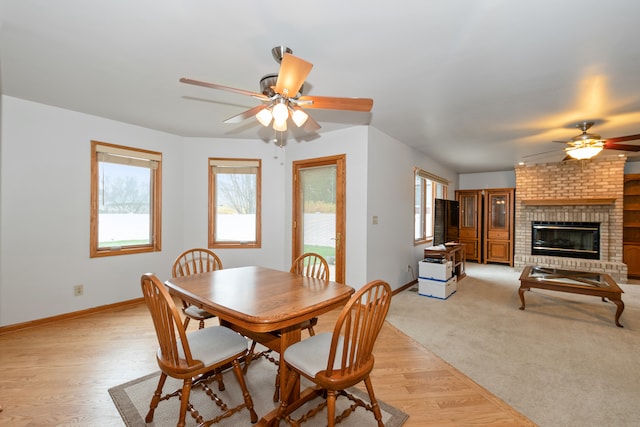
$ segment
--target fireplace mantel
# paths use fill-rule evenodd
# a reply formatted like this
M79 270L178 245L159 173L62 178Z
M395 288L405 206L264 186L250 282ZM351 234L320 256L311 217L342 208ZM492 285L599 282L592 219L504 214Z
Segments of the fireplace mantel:
M574 206L597 205L610 205L615 203L616 198L556 198L552 199L529 199L521 200L522 204L526 206Z

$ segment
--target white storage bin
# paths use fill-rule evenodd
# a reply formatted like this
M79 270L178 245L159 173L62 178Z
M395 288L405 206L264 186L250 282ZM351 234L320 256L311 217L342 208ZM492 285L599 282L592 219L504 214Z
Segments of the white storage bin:
M419 262L419 278L428 279L432 279L445 281L450 279L453 275L452 270L452 262L448 261L441 263L436 263L428 261L423 260Z
M446 281L426 279L418 278L419 285L418 293L421 295L442 299L446 299L457 290L457 279L455 276Z

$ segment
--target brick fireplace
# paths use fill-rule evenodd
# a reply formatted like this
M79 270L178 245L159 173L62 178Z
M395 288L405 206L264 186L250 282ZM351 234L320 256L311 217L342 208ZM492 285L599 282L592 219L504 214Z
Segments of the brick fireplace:
M616 281L627 282L627 266L623 262L623 201L625 156L613 158L600 158L584 161L573 161L532 165L516 166L515 233L514 266L515 270L521 270L527 265L540 265L549 267L604 272L610 274ZM533 221L559 221L600 223L600 259L592 259L557 257L531 254L531 229Z

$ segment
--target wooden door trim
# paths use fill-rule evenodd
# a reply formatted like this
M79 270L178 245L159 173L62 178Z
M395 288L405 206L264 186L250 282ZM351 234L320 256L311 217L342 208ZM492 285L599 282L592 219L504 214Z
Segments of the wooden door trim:
M293 195L292 200L292 263L295 258L301 243L296 229L301 220L300 216L302 212L298 212L297 208L299 200L299 190L298 175L300 170L306 168L336 165L336 233L340 233L340 248L336 248L336 266L341 266L341 268L336 270L335 282L344 283L344 279L346 266L345 262L346 244L346 154L337 155L311 159L300 160L292 162L292 191Z

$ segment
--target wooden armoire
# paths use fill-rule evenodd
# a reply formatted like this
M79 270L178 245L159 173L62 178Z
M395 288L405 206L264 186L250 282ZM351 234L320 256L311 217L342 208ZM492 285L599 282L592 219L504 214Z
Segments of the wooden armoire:
M465 244L466 259L480 263L492 262L513 265L515 217L514 216L515 188L502 188L498 189L470 190L456 190L456 199L459 203L459 242Z

